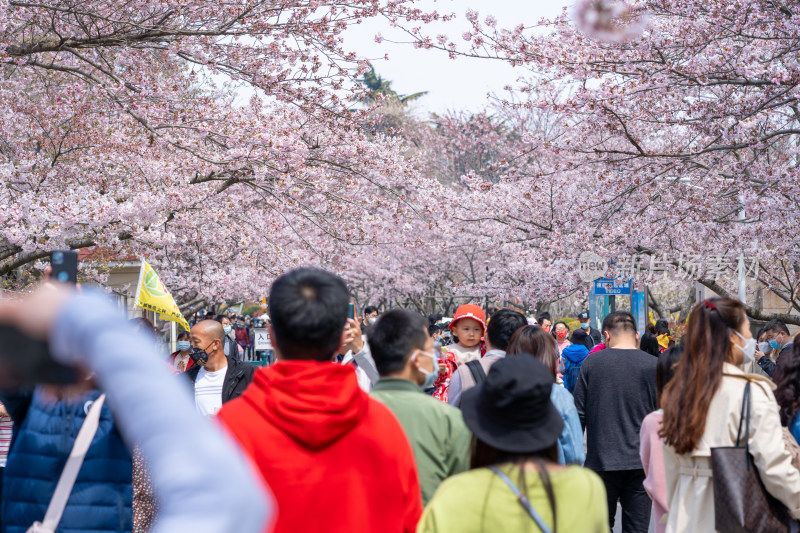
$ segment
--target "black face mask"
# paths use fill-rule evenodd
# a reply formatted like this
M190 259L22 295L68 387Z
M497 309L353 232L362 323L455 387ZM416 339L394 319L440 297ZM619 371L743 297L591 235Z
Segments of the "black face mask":
M202 367L206 365L209 359L209 355L206 351L210 343L206 348L202 350L198 348L192 347L189 353L189 355L194 362L197 366Z

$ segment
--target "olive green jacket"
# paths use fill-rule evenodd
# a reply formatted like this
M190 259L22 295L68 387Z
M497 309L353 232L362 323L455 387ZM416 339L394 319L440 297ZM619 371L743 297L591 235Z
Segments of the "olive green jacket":
M441 482L448 477L466 471L469 467L471 434L464 423L461 411L438 400L424 393L418 385L406 379L390 378L381 378L372 389L371 396L386 405L398 419L410 442L415 456L424 504L429 501Z

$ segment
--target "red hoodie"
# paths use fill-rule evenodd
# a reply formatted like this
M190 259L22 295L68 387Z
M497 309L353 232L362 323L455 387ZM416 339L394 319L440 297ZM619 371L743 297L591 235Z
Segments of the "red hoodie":
M252 382L242 396L225 404L217 416L253 460L277 500L278 516L273 532L280 533L322 532L371 533L414 532L422 511L421 493L413 453L407 438L395 417L383 404L371 398L359 388L353 366L311 361L282 361L270 367L258 370Z

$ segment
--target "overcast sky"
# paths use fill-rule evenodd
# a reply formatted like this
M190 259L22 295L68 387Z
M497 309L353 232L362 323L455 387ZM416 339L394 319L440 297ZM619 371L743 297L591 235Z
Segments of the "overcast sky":
M409 44L398 45L386 42L379 44L375 42L374 35L379 32L387 38L403 39L402 35L388 25L374 21L349 28L345 36L345 47L361 56L372 60L377 72L385 79L392 81L392 88L402 95L422 91L429 92L414 105L419 112L440 112L450 109L464 109L474 111L481 109L487 101L487 92L501 93L505 85L512 84L524 71L499 61L462 58L450 60L445 52L415 49ZM528 26L536 24L543 17L552 18L559 14L564 6L572 6L575 0L443 0L435 1L425 0L416 4L421 7L434 9L441 13L455 13L456 19L450 23L433 25L426 31L433 35L444 33L460 47L466 44L460 36L470 27L464 16L468 8L480 12L481 20L490 13L498 19L498 26L509 27L522 23ZM383 60L384 54L388 54L389 60Z

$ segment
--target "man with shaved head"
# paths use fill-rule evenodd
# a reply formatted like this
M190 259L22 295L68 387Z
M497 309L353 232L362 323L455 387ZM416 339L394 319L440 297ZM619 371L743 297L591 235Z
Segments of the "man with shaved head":
M226 402L240 396L248 386L253 377L255 366L227 357L224 351L225 334L222 324L214 320L203 320L192 327L190 337L192 347L198 351L193 350L197 365L185 373L194 385L194 391L196 407L201 414L207 416L214 416Z

